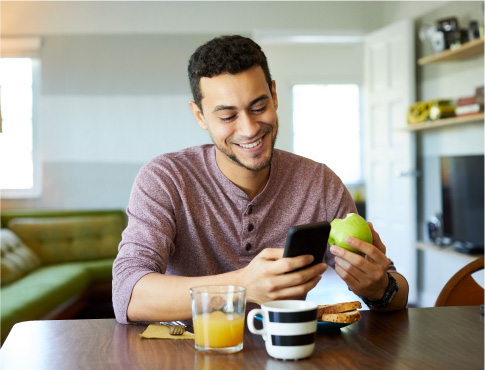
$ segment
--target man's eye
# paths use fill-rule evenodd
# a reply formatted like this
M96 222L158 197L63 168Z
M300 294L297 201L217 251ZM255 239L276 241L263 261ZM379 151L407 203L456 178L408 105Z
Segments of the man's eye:
M224 122L228 122L234 119L235 117L235 115L231 115L233 116L225 117L220 117L220 120Z
M264 112L266 110L266 106L264 106L261 108L254 109L251 111L255 114L258 114Z

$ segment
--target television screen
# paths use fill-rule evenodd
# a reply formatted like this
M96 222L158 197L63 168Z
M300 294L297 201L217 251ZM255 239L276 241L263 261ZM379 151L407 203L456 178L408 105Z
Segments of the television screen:
M441 157L442 206L443 228L443 235L449 238L454 242L461 242L466 244L470 248L477 249L483 249L484 241L484 155L474 155L472 156L455 156Z

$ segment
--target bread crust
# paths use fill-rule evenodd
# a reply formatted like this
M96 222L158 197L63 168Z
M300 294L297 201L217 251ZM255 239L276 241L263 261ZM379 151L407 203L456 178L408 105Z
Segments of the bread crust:
M345 312L355 310L362 307L360 301L354 301L350 302L346 302L333 304L321 305L318 306L318 312L317 316L320 317L324 314L333 314Z
M352 311L343 312L339 313L328 314L324 314L320 317L320 321L350 324L359 321L361 318L361 314L360 312L356 310L352 310Z

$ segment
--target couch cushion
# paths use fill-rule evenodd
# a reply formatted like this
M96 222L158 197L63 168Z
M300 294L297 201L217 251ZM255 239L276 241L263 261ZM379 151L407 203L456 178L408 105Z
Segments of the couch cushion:
M41 265L41 260L32 250L27 247L17 235L8 229L0 229L0 241L1 255L0 259L1 265L1 286L9 284L19 279L23 276L37 268Z
M81 267L86 270L90 278L91 283L112 283L112 269L114 258L110 258L108 259L102 259L90 261L74 262L66 264L67 265L77 266Z
M23 321L40 319L57 307L77 294L81 293L89 286L90 280L89 274L83 266L74 266L70 264L55 265L40 267L23 278L7 286L1 288L1 329L2 343L15 323Z
M15 218L9 221L8 226L14 232L31 248L36 252L45 264L49 264L107 258L116 256L123 229L123 223L120 217L111 215L95 216L37 218Z

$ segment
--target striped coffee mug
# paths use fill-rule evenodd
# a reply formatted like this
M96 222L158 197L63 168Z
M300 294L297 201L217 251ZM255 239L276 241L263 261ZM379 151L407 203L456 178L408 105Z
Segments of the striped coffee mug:
M277 359L292 360L307 358L313 353L315 345L315 339L317 328L317 304L310 302L299 300L283 300L267 302L261 305L261 309L254 309L249 312L247 320L248 328L253 334L262 335L265 342L266 349L269 355ZM262 318L263 329L257 329L254 325L255 316L259 314Z

